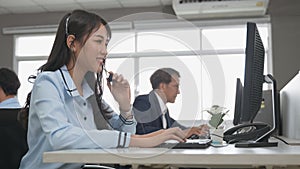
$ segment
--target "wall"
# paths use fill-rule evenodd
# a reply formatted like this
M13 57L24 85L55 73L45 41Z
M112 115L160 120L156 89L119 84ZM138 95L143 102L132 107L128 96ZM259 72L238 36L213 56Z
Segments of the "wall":
M300 35L300 0L270 0L270 5L268 13L271 15L273 54L273 74L277 81L278 89L280 89L297 73L300 68L300 57L298 52ZM11 15L0 15L0 28L2 32L2 27L25 26L55 24L57 24L64 13L47 13L45 14L33 14ZM132 8L124 10L113 9L98 11L97 13L104 17L107 21L112 21L119 18L133 13L144 12L156 12L173 13L172 8L168 6L164 8L157 7L147 8ZM1 53L0 60L0 66L13 67L13 37L10 35L3 35L1 32L0 36L0 49ZM160 19L158 18L144 18L147 19ZM166 16L160 16L163 18Z
M300 46L299 47L300 41L300 0L271 0L269 13L271 14L272 33L273 61L274 76L277 80L278 90L285 86L288 82L300 69L300 56L299 52Z
M59 19L64 15L60 13L47 13L41 14L43 13L39 14L33 14L13 15L0 15L0 21L1 25L0 28L1 32L0 37L0 49L1 53L0 60L0 67L13 67L13 36L11 35L3 35L2 28L8 27L21 26L43 25L52 24L58 24Z

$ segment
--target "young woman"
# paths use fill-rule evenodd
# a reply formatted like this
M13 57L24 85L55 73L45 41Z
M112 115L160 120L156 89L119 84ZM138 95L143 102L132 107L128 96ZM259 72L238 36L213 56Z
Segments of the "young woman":
M39 68L40 72L36 79L31 93L28 122L28 142L29 150L22 160L20 166L21 169L72 168L80 168L81 164L42 163L42 152L65 149L102 148L131 147L153 147L162 143L167 140L171 139L184 142L185 136L181 129L177 128L162 130L146 135L134 135L136 126L136 122L131 112L130 99L130 89L128 81L123 76L116 73L111 73L112 77L108 85L111 93L118 104L120 112L119 115L111 109L109 105L102 99L102 74L104 67L107 54L107 45L111 36L111 32L109 26L102 18L95 14L80 10L76 10L64 16L60 22L53 47L47 62Z

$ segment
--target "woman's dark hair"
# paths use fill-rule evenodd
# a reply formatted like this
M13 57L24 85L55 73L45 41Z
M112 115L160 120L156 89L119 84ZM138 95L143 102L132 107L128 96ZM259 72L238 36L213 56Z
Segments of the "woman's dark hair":
M72 59L74 64L76 60L75 56L67 45L67 38L70 34L75 36L75 40L79 42L83 47L90 35L98 30L101 25L104 25L106 29L108 34L108 38L111 38L111 30L107 22L102 18L96 14L92 13L82 10L75 10L70 13L66 14L61 20L59 24L54 43L50 54L48 58L47 62L38 69L39 72L48 71L55 71L62 67L63 65L67 65ZM31 91L27 97L25 105L21 112L28 116L28 114L30 103ZM99 93L95 93L96 96L99 96ZM102 72L98 74L100 74L102 80ZM97 85L102 83L96 82ZM102 110L100 105L99 109ZM100 93L102 98L102 91L101 93ZM97 104L101 105L101 103ZM102 88L102 86L99 87ZM26 126L27 128L27 123Z
M67 45L66 41L68 35L75 35L75 40L79 42L83 46L91 34L99 29L100 25L104 25L108 33L108 37L111 38L111 31L106 21L96 14L87 12L82 10L75 10L71 13L69 13L63 17L59 24L54 43L49 57L47 63L39 68L40 71L55 71L64 65L68 64L71 58L75 62L75 56L71 52Z

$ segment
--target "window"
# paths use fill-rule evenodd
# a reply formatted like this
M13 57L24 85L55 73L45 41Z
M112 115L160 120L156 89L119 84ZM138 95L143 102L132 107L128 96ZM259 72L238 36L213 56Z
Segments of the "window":
M193 28L194 29L190 29L166 30L142 31L137 33L137 51L140 52L159 51L182 51L199 50L200 44L200 34L199 29Z
M51 50L52 45L54 41L55 36L52 34L46 35L48 34L44 35L33 35L17 36L16 40L15 41L15 53L16 57L22 57L41 56L48 56Z
M19 35L15 36L15 57L17 64L17 69L16 67L21 84L20 88L18 92L18 98L20 102L21 105L25 105L26 98L28 93L31 91L32 85L33 84L28 81L28 77L31 75L36 75L37 70L41 65L45 63L50 52L55 37L54 34L42 34L36 35Z
M233 119L235 95L235 90L236 78L243 79L244 71L246 36L246 26L245 22L230 22L224 21L216 25L198 24L194 27L152 28L147 25L147 29L135 29L117 30L113 29L113 35L108 47L107 69L112 71L121 73L128 79L131 86L132 103L135 96L147 93L151 91L150 76L156 69L163 67L172 67L179 71L181 75L180 82L180 89L181 93L177 96L175 104L168 104L172 118L180 120L208 119L208 114L201 111L215 104L227 107L230 111L226 118ZM28 76L35 73L36 69L45 62L50 52L54 38L54 34L27 35L27 34L15 36L15 56L17 69L22 84L18 96L21 103L25 102L26 96L32 86L27 80ZM271 56L270 50L271 45L269 40L270 32L270 25L267 19L266 21L259 21L258 26L261 35L266 49L266 60L265 73L272 73ZM116 110L118 106L114 101L107 88L104 88L104 97Z
M27 94L31 91L33 83L31 83L33 82L28 80L28 77L32 75L36 75L37 71L38 68L46 62L46 60L37 60L21 61L22 60L18 61L18 76L21 83L21 85L18 92L18 98L20 102L21 105L25 105Z

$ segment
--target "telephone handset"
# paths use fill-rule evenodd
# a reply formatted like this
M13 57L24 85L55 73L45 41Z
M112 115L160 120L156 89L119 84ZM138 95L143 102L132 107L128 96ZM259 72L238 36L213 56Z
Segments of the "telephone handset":
M228 143L234 143L248 141L255 141L271 129L271 128L268 124L262 123L248 123L246 124L240 124L229 129L224 132L224 136L223 140L227 142Z

